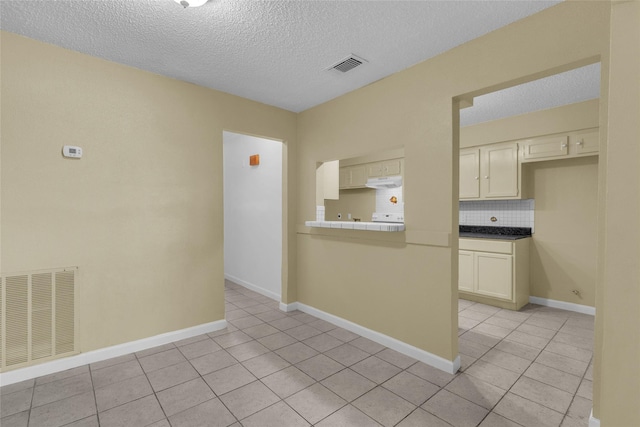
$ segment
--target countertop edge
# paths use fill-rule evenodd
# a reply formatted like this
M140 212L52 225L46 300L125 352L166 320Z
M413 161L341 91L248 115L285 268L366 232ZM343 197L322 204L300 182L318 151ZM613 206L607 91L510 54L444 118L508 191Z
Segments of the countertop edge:
M470 233L464 232L466 233L459 233L459 238L478 239L504 240L511 241L523 239L532 237L532 235L502 235L496 234L474 233Z

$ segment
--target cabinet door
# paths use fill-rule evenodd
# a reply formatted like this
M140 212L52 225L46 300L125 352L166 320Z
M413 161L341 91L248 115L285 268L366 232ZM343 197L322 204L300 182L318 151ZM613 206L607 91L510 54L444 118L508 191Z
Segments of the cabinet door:
M481 168L481 193L484 198L494 198L517 197L519 192L518 189L518 148L517 143L510 143L506 144L496 144L480 148Z
M575 134L570 137L571 147L573 153L577 155L590 154L599 153L599 131L596 129Z
M480 184L479 177L480 173L479 168L480 161L479 154L479 149L465 149L460 151L459 170L459 199L476 199L480 197Z
M370 163L366 165L367 176L371 178L372 177L379 177L383 176L383 167L382 163Z
M513 277L512 273L513 257L509 255L477 252L475 255L475 261L476 293L504 299L511 300L513 296Z
M396 159L394 160L393 160L382 162L382 166L383 174L386 176L396 176L401 175L401 163L402 163L401 159Z
M557 137L539 138L528 140L522 142L523 150L523 160L544 159L551 159L559 157L564 157L569 154L568 147L568 137L565 136Z
M367 180L366 171L365 165L357 165L355 166L349 166L340 168L339 175L339 189L364 188Z
M349 188L350 184L350 171L348 167L344 167L339 169L339 188L342 189Z
M351 188L361 188L365 186L367 180L366 169L365 165L354 166L350 167L351 179Z
M464 291L473 292L474 288L474 253L469 251L459 250L459 289Z

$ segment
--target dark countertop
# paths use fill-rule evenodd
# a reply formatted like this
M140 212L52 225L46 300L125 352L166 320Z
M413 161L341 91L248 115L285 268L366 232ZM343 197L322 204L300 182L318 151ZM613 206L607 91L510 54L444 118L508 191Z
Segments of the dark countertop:
M531 228L521 227L505 227L483 226L469 226L461 225L459 228L459 237L466 238L480 238L489 239L512 240L516 240L531 237Z

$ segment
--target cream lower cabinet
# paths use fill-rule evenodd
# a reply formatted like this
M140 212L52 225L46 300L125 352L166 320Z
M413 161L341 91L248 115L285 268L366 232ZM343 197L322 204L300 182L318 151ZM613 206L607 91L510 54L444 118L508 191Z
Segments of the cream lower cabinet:
M459 297L491 305L517 310L528 303L529 295L529 238L512 241L481 239L460 239L459 262Z

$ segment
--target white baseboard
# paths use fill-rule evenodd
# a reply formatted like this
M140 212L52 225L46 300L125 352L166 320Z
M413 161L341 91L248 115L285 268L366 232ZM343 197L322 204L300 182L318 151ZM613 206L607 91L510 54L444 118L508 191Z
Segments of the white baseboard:
M600 427L600 420L596 418L593 417L593 410L592 408L590 415L589 422L589 426L587 427Z
M76 355L6 372L0 374L0 384L3 386L54 373L128 354L193 337L199 335L223 329L228 326L226 320L221 320L203 324L142 339L83 353Z
M241 279L231 275L225 273L224 275L225 279L229 280L233 282L246 288L261 294L277 301L281 301L281 295L271 291L265 289L249 282L247 282Z
M460 357L458 356L452 361L450 361L396 339L347 320L304 304L297 302L288 304L280 303L280 309L287 312L297 310L304 312L355 333L394 350L418 360L443 371L453 374L458 371L460 367Z
M530 295L529 300L530 303L549 307L562 309L579 313L591 315L595 315L596 311L595 307L555 300L531 296Z
M280 302L279 307L280 310L285 312L289 312L293 311L298 310L298 303L296 302L288 304L286 304L282 302Z

